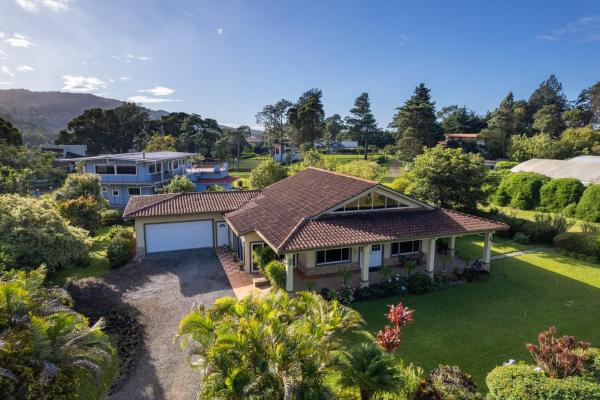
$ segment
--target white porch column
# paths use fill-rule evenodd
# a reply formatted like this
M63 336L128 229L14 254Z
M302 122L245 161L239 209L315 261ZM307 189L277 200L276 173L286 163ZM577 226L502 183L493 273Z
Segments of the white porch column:
M362 247L361 257L360 262L360 270L361 274L360 281L360 287L369 287L369 263L371 245L367 245Z
M433 280L434 274L435 259L436 247L436 242L437 238L431 238L428 243L427 260L427 264L426 271L427 269L427 273Z
M492 245L491 240L493 232L489 232L485 233L484 241L483 256L483 263L488 264L490 263L491 257L491 247Z
M286 273L286 291L291 292L294 290L294 281L293 283L294 277L293 258L294 254L288 253L286 255L285 253Z
M449 239L449 249L450 255L453 259L455 256L455 242L456 236L451 236Z

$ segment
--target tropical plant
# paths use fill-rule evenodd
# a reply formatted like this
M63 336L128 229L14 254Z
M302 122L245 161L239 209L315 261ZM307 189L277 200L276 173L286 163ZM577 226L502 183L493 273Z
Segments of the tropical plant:
M276 260L271 260L264 268L265 275L271 284L271 285L280 289L285 289L286 285L287 276L286 272L287 270L286 265L284 262Z
M278 257L276 253L268 246L261 247L255 247L252 254L254 263L258 266L260 271L264 271L266 266L272 261L276 260Z
M413 321L413 317L414 311L400 303L397 305L388 305L389 310L386 316L391 325L384 326L384 329L378 332L376 338L377 344L389 353L393 353L400 347L402 335L402 328Z
M428 400L432 399L455 400L483 400L483 396L478 392L475 384L471 376L463 372L456 366L440 365L434 369L426 379L422 381L419 390L416 394L416 400Z
M250 295L240 300L228 297L220 298L211 307L199 306L180 322L178 335L183 348L187 348L194 361L192 365L203 369L204 375L200 399L290 399L312 394L313 398L327 398L331 396L324 383L325 376L334 366L334 354L343 348L338 335L342 332L355 330L364 324L359 313L334 301L328 301L314 293L300 292L292 299L283 291L275 290L264 296Z
M371 340L369 340L357 346L353 346L349 351L342 352L339 360L340 384L345 387L352 388L358 388L361 400L368 400L373 398L377 393L387 393L394 392L403 387L404 383L400 368L398 368L397 363L393 356L385 352Z

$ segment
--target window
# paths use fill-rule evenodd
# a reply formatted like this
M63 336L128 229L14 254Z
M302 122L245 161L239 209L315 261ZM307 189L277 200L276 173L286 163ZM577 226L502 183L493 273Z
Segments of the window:
M129 175L135 175L137 174L137 170L136 166L132 165L119 165L117 166L116 167L116 174Z
M377 252L381 250L381 245L379 244L375 244L371 246L371 251L373 252Z
M398 242L392 243L391 248L391 254L394 255L411 254L419 252L421 245L421 241L417 240L418 241L412 241Z
M359 199L359 205L361 210L367 209L371 209L372 207L372 203L371 194L367 194L367 195Z
M95 173L98 174L114 174L115 172L115 170L114 165L95 165Z
M162 163L158 163L154 164L150 164L149 167L149 173L152 174L161 172L162 168Z
M406 204L404 204L397 200L386 196L378 192L373 192L339 208L333 210L333 212L342 212L353 211L372 210L390 208L395 208L410 207Z
M140 188L138 187L129 187L128 189L128 193L130 196L135 195L140 195L141 193Z
M332 249L328 250L317 251L317 257L316 264L318 265L336 263L350 262L350 248L340 248L336 249Z
M396 200L388 197L386 203L386 208L398 208L399 204L400 203Z
M172 167L173 169L177 169L179 166L179 160L174 160L172 163Z
M102 192L107 192L107 188L105 187L103 187L101 188Z
M373 209L380 209L385 208L386 202L386 196L382 195L381 193L375 192L373 194Z
M117 190L113 190L112 193L113 197L115 197L119 196L119 191Z

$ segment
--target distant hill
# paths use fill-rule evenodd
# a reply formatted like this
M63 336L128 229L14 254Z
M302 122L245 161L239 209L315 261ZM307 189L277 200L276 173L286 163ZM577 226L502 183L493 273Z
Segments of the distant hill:
M72 119L80 115L86 110L94 108L109 109L121 106L124 102L120 100L106 98L90 94L61 92L55 91L39 92L22 89L11 89L7 90L0 90L0 115L10 121L23 132L25 141L32 144L52 143L60 130L65 128ZM150 110L150 119L158 119L169 112L162 110Z

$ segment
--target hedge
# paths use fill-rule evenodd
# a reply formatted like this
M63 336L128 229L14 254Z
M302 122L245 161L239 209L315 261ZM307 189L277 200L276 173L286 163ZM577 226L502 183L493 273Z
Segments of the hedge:
M273 286L281 289L285 289L287 280L286 265L283 261L273 260L268 263L265 267L265 275L271 284Z
M593 222L600 222L600 184L595 184L587 187L582 196L576 209L576 217L583 220Z
M557 235L554 239L554 245L559 249L584 255L594 257L598 260L600 260L600 235L592 233L585 233L565 232Z
M542 175L534 173L523 172L521 173L512 173L504 176L496 192L492 197L492 201L497 204L503 206L508 206L519 209L530 210L538 206L540 202L540 188L550 179Z
M571 204L577 204L585 189L584 185L577 179L569 178L561 178L559 179L553 179L545 183L540 190L540 205L548 210L552 212L561 212L566 207Z
M487 375L486 382L489 390L488 399L495 400L510 400L533 399L556 400L577 400L581 399L594 400L600 400L600 383L577 376L573 376L562 379L554 379L535 371L535 365L510 365L497 367Z
M114 228L108 233L109 241L107 247L107 256L111 268L118 268L128 263L132 259L135 254L135 240L132 232L125 228Z

